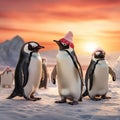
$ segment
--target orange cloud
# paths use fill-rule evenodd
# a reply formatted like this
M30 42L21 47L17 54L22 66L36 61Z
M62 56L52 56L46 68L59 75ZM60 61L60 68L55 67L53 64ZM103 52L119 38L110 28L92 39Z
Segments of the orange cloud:
M113 11L112 14L119 14L119 9L120 1L118 0L111 0L107 1L107 0L102 1L90 0L78 1L80 0L73 1L75 0L65 0L67 1L61 0L53 1L53 2L48 0L42 1L34 0L30 1L26 0L27 1L21 0L22 1L10 0L12 1L7 0L5 1L0 1L0 16L4 18L9 18L21 20L42 22L54 20L58 20L69 21L67 20L74 21L90 20L99 19L106 19L110 18L111 11Z
M100 43L101 42L105 43L106 46L110 39L116 41L120 38L119 34L120 28L119 29L120 23L119 24L120 18L120 10L119 8L120 4L120 0L1 0L0 3L0 31L1 33L0 40L2 40L18 35L22 36L26 41L32 39L39 41L51 42L54 39L58 39L62 37L68 30L73 30L76 41L80 39L82 41L89 41L93 39L94 39Z

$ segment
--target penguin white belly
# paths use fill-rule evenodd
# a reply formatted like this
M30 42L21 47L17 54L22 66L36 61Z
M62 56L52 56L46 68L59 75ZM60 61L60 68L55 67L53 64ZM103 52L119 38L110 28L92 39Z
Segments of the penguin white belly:
M99 62L96 66L94 72L93 83L92 88L89 92L89 94L92 98L93 97L96 95L105 95L107 93L108 89L108 85L109 71L108 66L105 61L99 61Z
M38 55L34 56L32 56L31 59L29 66L29 74L28 81L25 87L24 88L25 95L28 97L30 97L31 93L34 93L38 88L40 83L40 79L42 72L42 61L40 56Z
M65 96L71 96L75 98L75 99L79 99L80 95L80 78L77 70L74 65L72 60L69 55L65 52L66 53L62 52L59 52L58 56L57 54L57 72L58 86L58 90L60 95Z

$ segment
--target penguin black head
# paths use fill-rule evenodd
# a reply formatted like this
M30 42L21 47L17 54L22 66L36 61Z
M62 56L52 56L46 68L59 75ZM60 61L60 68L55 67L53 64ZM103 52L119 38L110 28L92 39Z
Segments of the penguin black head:
M28 53L33 52L37 52L41 49L45 47L40 45L36 42L33 41L25 43L24 48L23 46L24 52Z
M69 48L69 44L64 43L59 40L60 41L54 40L52 41L56 42L59 47L60 50L64 50Z
M60 50L63 50L71 48L73 49L74 48L73 39L73 34L70 30L64 37L58 40L52 40L58 44Z
M96 50L93 54L94 58L99 59L104 59L105 58L105 54L104 50Z

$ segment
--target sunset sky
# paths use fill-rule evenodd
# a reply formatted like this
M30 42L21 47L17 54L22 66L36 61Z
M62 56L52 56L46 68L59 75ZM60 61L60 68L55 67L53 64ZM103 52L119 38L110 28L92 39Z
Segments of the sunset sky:
M46 46L46 50L49 49L58 49L57 45L52 41L55 39L59 39L63 37L68 31L72 31L74 36L72 37L74 38L75 50L79 53L83 54L87 54L86 45L89 46L89 44L93 43L102 48L107 52L109 53L114 52L119 52L120 50L120 0L0 0L0 40L1 42L5 40L12 39L14 36L18 35L20 36L26 41L34 40L39 42L41 45L45 45Z

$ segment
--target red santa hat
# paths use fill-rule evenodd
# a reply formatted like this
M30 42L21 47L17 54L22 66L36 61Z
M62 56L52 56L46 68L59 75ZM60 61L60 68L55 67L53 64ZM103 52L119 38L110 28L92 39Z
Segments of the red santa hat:
M70 44L68 45L72 48L74 48L73 39L73 34L70 30L64 37L59 40L60 41L63 43L68 44Z

